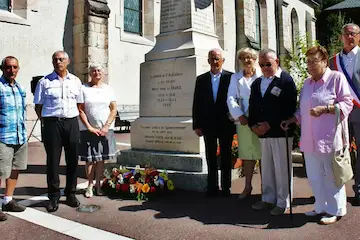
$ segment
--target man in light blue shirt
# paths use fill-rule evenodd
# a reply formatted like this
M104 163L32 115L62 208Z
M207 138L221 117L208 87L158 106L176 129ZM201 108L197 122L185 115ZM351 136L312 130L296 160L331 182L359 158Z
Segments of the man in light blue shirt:
M25 121L25 99L26 95L24 90L16 80L17 74L19 70L19 64L17 59L11 55L3 59L1 63L1 70L4 72L0 79L0 187L1 185L1 178L6 179L6 185L2 208L0 212L0 221L5 221L8 217L1 211L15 212L21 212L25 210L25 207L17 203L12 197L16 186L19 173L19 170L25 170L27 167L27 147Z

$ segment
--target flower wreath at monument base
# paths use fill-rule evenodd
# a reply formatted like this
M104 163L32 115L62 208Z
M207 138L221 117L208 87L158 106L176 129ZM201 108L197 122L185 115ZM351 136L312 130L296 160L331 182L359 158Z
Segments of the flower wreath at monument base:
M162 196L171 192L174 191L174 185L172 181L168 178L167 172L160 172L153 168L149 168L141 169L139 166L133 169L120 166L119 168L114 168L110 171L106 169L104 172L104 178L102 186L103 191L110 197L116 198L127 199L136 199L140 201L152 199L158 196Z

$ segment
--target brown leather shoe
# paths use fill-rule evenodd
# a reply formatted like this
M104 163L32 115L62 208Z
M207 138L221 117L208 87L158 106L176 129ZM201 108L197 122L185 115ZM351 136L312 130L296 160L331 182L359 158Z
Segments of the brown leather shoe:
M11 200L9 203L5 204L2 205L2 209L3 211L12 212L23 212L26 208L26 207L19 204L14 200Z
M0 221L6 221L7 219L7 215L1 211L0 212Z

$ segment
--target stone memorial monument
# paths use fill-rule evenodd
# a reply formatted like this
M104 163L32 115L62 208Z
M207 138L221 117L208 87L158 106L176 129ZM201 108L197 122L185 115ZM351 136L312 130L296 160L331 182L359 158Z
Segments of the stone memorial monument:
M203 139L198 137L192 129L192 103L196 77L210 69L207 60L208 51L213 48L220 48L217 37L214 33L214 17L212 0L161 0L161 14L160 33L156 38L156 45L145 57L145 62L140 65L140 116L131 126L131 150L122 151L117 162L124 165L143 165L148 164L158 169L167 170L170 178L174 181L175 187L187 190L205 191L207 183L207 169Z

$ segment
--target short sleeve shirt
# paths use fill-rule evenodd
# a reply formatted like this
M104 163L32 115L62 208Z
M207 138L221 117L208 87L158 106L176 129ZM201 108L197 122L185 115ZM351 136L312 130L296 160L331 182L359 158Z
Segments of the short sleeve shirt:
M87 84L82 85L82 97L84 101L84 111L91 126L97 128L102 128L105 124L109 116L110 112L110 103L117 101L114 93L113 88L106 84L103 84L99 87L91 87ZM79 125L80 131L87 130L86 126L79 120ZM110 129L114 129L114 120L109 128Z
M42 117L57 117L72 118L78 116L79 112L77 107L77 103L83 103L81 91L81 86L82 84L79 78L69 72L66 77L62 80L55 71L40 80L36 88L34 96L34 103L43 105L41 113Z
M26 97L26 93L24 89L16 82L12 87L10 84L3 76L0 79L0 142L7 144L16 145L25 144L27 136L25 124Z

